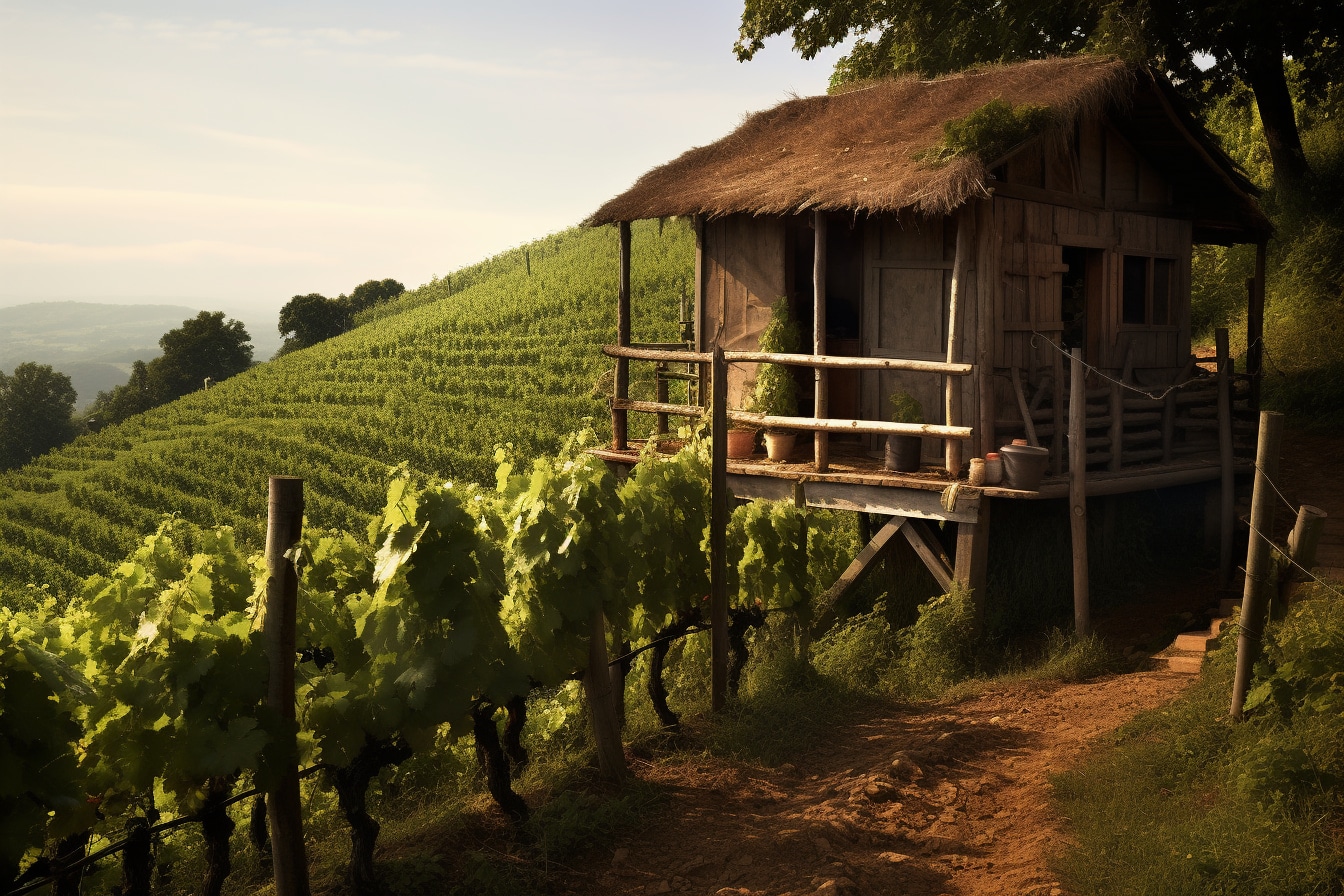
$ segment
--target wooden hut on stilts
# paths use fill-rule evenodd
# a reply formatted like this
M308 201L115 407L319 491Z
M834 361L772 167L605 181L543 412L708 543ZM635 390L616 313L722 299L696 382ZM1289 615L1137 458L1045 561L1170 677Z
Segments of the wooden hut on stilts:
M589 225L616 224L622 236L617 341L603 350L616 361L612 446L599 453L613 464L633 464L639 447L629 438L629 413L698 416L717 393L727 420L809 434L785 463L755 457L726 461L727 483L737 498L798 498L811 506L883 514L889 519L851 569L852 581L897 531L906 536L939 582L971 587L983 612L992 505L997 501L1069 499L1074 513L1091 497L1197 483L1208 483L1226 567L1231 565L1232 477L1248 469L1258 400L1265 244L1272 228L1256 203L1257 190L1189 113L1166 78L1110 58L1076 57L998 66L928 81L908 78L881 81L833 95L793 99L750 117L731 134L650 171L590 217ZM686 344L640 344L630 333L629 221L689 215L697 233L692 335ZM1219 356L1202 362L1191 355L1190 305L1192 244L1257 244L1256 278L1248 284L1247 370L1235 374L1223 339ZM969 482L967 464L1017 438L1050 450L1048 475L1032 490ZM765 418L746 407L756 365L766 359L792 367L809 414ZM758 340L776 302L786 302L812 340L797 355L762 354ZM917 473L890 473L878 457L881 440L892 433L922 436L923 466ZM926 413L923 425L888 421L888 397L899 390L918 398ZM630 363L658 365L657 401L630 399ZM709 369L721 351L727 380L712 390ZM927 521L955 523L955 537L940 542ZM668 385L689 379L685 404L668 400Z

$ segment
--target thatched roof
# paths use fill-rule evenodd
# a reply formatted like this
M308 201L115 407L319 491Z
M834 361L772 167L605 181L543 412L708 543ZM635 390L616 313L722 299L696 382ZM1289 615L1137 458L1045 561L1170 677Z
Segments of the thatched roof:
M1221 192L1219 206L1236 206L1234 231L1268 227L1251 198L1256 190L1194 120L1180 110L1180 102L1168 82L1110 57L1072 57L996 66L928 81L908 77L884 80L840 94L793 99L747 118L740 127L715 143L694 149L644 175L626 192L606 203L586 222L591 225L675 215L790 214L812 209L880 213L908 210L930 215L947 214L974 196L986 195L990 170L1001 161L967 154L937 168L915 157L944 141L944 123L964 117L997 98L1015 106L1030 104L1049 106L1056 133L1069 132L1081 117L1134 110L1138 94L1149 94L1142 107L1160 107L1162 150L1178 145L1183 164L1168 174L1189 177L1191 167L1200 169L1200 186ZM1142 135L1127 134L1142 152Z

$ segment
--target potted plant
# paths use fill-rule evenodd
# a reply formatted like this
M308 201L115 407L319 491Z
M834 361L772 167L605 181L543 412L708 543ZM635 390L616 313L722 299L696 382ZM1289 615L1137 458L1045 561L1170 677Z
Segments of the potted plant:
M758 370L751 405L754 412L769 416L798 416L797 384L792 372L784 365L763 362ZM775 353L797 353L800 345L800 333L796 322L791 317L788 300L782 297L774 303L770 319L760 337L760 351ZM773 461L786 461L792 453L796 437L796 432L766 428L765 439L768 457Z
M887 436L885 459L885 467L888 471L899 472L918 472L921 466L922 440L920 436L894 435ZM896 390L890 397L892 423L920 424L925 423L921 403L906 391Z

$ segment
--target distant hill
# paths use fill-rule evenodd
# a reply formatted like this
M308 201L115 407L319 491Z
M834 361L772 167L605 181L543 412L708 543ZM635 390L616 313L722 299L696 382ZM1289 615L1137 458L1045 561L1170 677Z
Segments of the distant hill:
M71 301L47 301L0 307L0 369L7 372L26 361L48 364L69 376L78 394L77 405L82 408L92 402L99 393L126 382L134 360L148 361L160 354L159 338L167 331L181 326L185 319L194 317L203 309L180 305L154 304L111 304ZM257 360L266 361L279 343L266 332L259 337L249 325Z
M563 435L590 420L599 430L610 427L603 389L611 364L599 347L615 339L617 240L613 228L575 228L511 251L410 292L379 319L73 442L17 470L0 475L0 605L24 601L29 582L69 596L84 577L119 561L170 512L204 525L231 524L247 547L262 548L268 473L304 476L308 526L339 527L358 534L383 506L390 467L403 462L426 477L493 484L495 446L510 443L521 462L557 448ZM680 297L693 292L694 239L688 223L636 222L632 242L633 331L637 340L677 339ZM652 399L649 365L632 365L632 392Z

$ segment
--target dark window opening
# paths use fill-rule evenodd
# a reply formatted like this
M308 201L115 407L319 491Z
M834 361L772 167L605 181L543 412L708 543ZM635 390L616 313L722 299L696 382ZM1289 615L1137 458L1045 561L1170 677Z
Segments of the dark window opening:
M1166 325L1170 323L1170 315L1172 284L1175 265L1171 259L1153 259L1153 285L1152 314L1151 323L1158 325Z
M1061 317L1063 325L1063 341L1066 348L1085 348L1086 328L1087 290L1086 272L1087 264L1087 250L1078 247L1064 246L1062 250L1062 261L1069 268L1062 278Z
M1147 280L1149 259L1141 256L1124 255L1123 260L1122 285L1122 320L1124 324L1142 325L1148 323L1147 314Z

